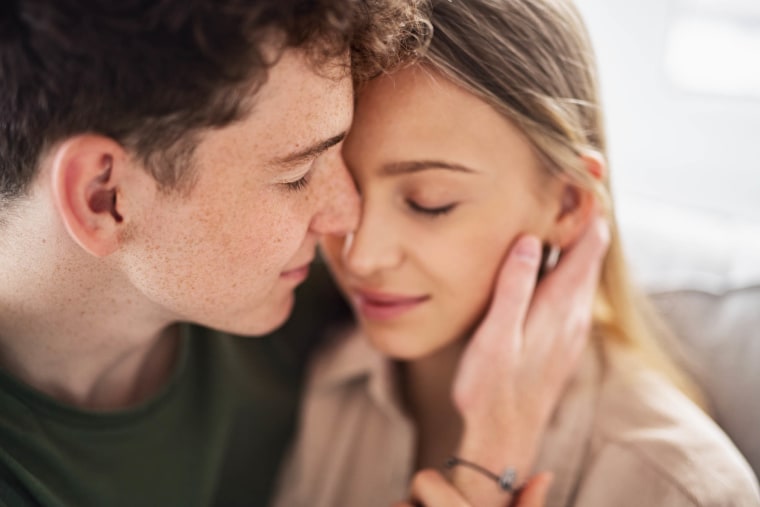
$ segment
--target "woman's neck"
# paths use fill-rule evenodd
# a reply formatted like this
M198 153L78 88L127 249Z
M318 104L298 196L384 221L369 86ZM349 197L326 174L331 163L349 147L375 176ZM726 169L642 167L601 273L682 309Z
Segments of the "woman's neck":
M418 438L417 453L417 468L440 467L449 455L453 453L458 445L462 430L462 422L452 402L451 389L461 354L466 343L461 339L425 358L404 363L402 367L402 390L407 409L416 426Z

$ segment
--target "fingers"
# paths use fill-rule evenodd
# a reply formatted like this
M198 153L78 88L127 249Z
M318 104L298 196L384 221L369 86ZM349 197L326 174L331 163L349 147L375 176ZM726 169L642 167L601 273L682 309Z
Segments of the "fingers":
M476 399L486 392L481 388L484 382L488 385L483 376L483 371L511 369L509 362L517 359L523 346L523 327L535 284L541 253L540 240L531 236L524 236L517 241L511 249L497 278L490 309L471 339L461 359L452 392L455 403L464 417L477 416L476 412L489 411L490 407L485 404L480 404L480 411L471 410L473 406L478 406Z
M520 494L515 500L514 507L545 507L547 496L553 480L553 475L549 473L543 473L537 475L530 479L528 483L523 488Z
M411 490L411 496L413 501L426 507L471 507L456 489L437 471L428 469L416 473L412 481Z
M415 475L412 484L412 501L395 503L393 507L471 507L451 485L437 472L433 470L423 470ZM544 507L553 479L552 473L541 473L531 478L511 505L515 507Z
M591 308L598 284L600 268L609 243L609 229L605 220L600 217L594 217L578 242L565 252L556 269L547 275L538 288L530 310L526 326L526 334L530 340L541 336L552 337L560 336L569 329L571 335L585 324L591 323ZM564 325L564 329L554 329L549 327L558 323Z
M565 262L558 266L555 272L557 277L566 278L568 283L576 287L584 287L589 292L596 287L598 271L608 247L610 238L609 227L604 219L600 217L594 217L584 233L576 244L565 252Z
M517 335L521 335L522 329L534 289L541 255L541 245L539 239L533 236L523 236L517 240L511 249L498 275L490 308L485 319L476 333L473 339L484 342L483 346L488 350L496 350L490 347L504 342L505 330L511 330Z

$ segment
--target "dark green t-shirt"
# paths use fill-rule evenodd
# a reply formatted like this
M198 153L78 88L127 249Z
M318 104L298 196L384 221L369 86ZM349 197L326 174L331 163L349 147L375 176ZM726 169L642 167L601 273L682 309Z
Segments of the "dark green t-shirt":
M297 405L299 373L295 362L289 360L277 338L237 338L197 327L184 326L181 350L172 378L157 396L137 408L113 413L94 413L70 408L22 384L0 370L0 506L135 507L266 506L283 452L292 434Z

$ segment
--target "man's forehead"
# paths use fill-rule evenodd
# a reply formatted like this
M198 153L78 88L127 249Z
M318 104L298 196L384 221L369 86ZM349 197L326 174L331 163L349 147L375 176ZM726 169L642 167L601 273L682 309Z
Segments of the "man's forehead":
M256 102L276 101L280 99L297 100L322 93L326 90L330 90L353 93L353 87L350 69L350 60L348 55L328 58L313 59L305 50L297 49L285 49L268 71L266 80L256 93Z
M353 111L353 88L350 73L343 73L343 77L326 76L314 69L313 63L294 50L285 52L270 72L267 82L259 89L251 114L250 120L257 125L259 140L272 150L272 162L285 159L289 156L343 134L349 128Z

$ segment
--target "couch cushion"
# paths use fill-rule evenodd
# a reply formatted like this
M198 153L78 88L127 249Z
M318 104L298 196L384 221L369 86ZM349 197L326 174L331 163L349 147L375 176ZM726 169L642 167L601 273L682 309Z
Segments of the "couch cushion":
M757 433L760 426L760 285L732 290L719 295L694 290L663 292L653 295L654 302L675 332L686 343L686 352L693 361L685 365L708 397L715 420L732 439L748 460L756 473L760 478L760 438Z

